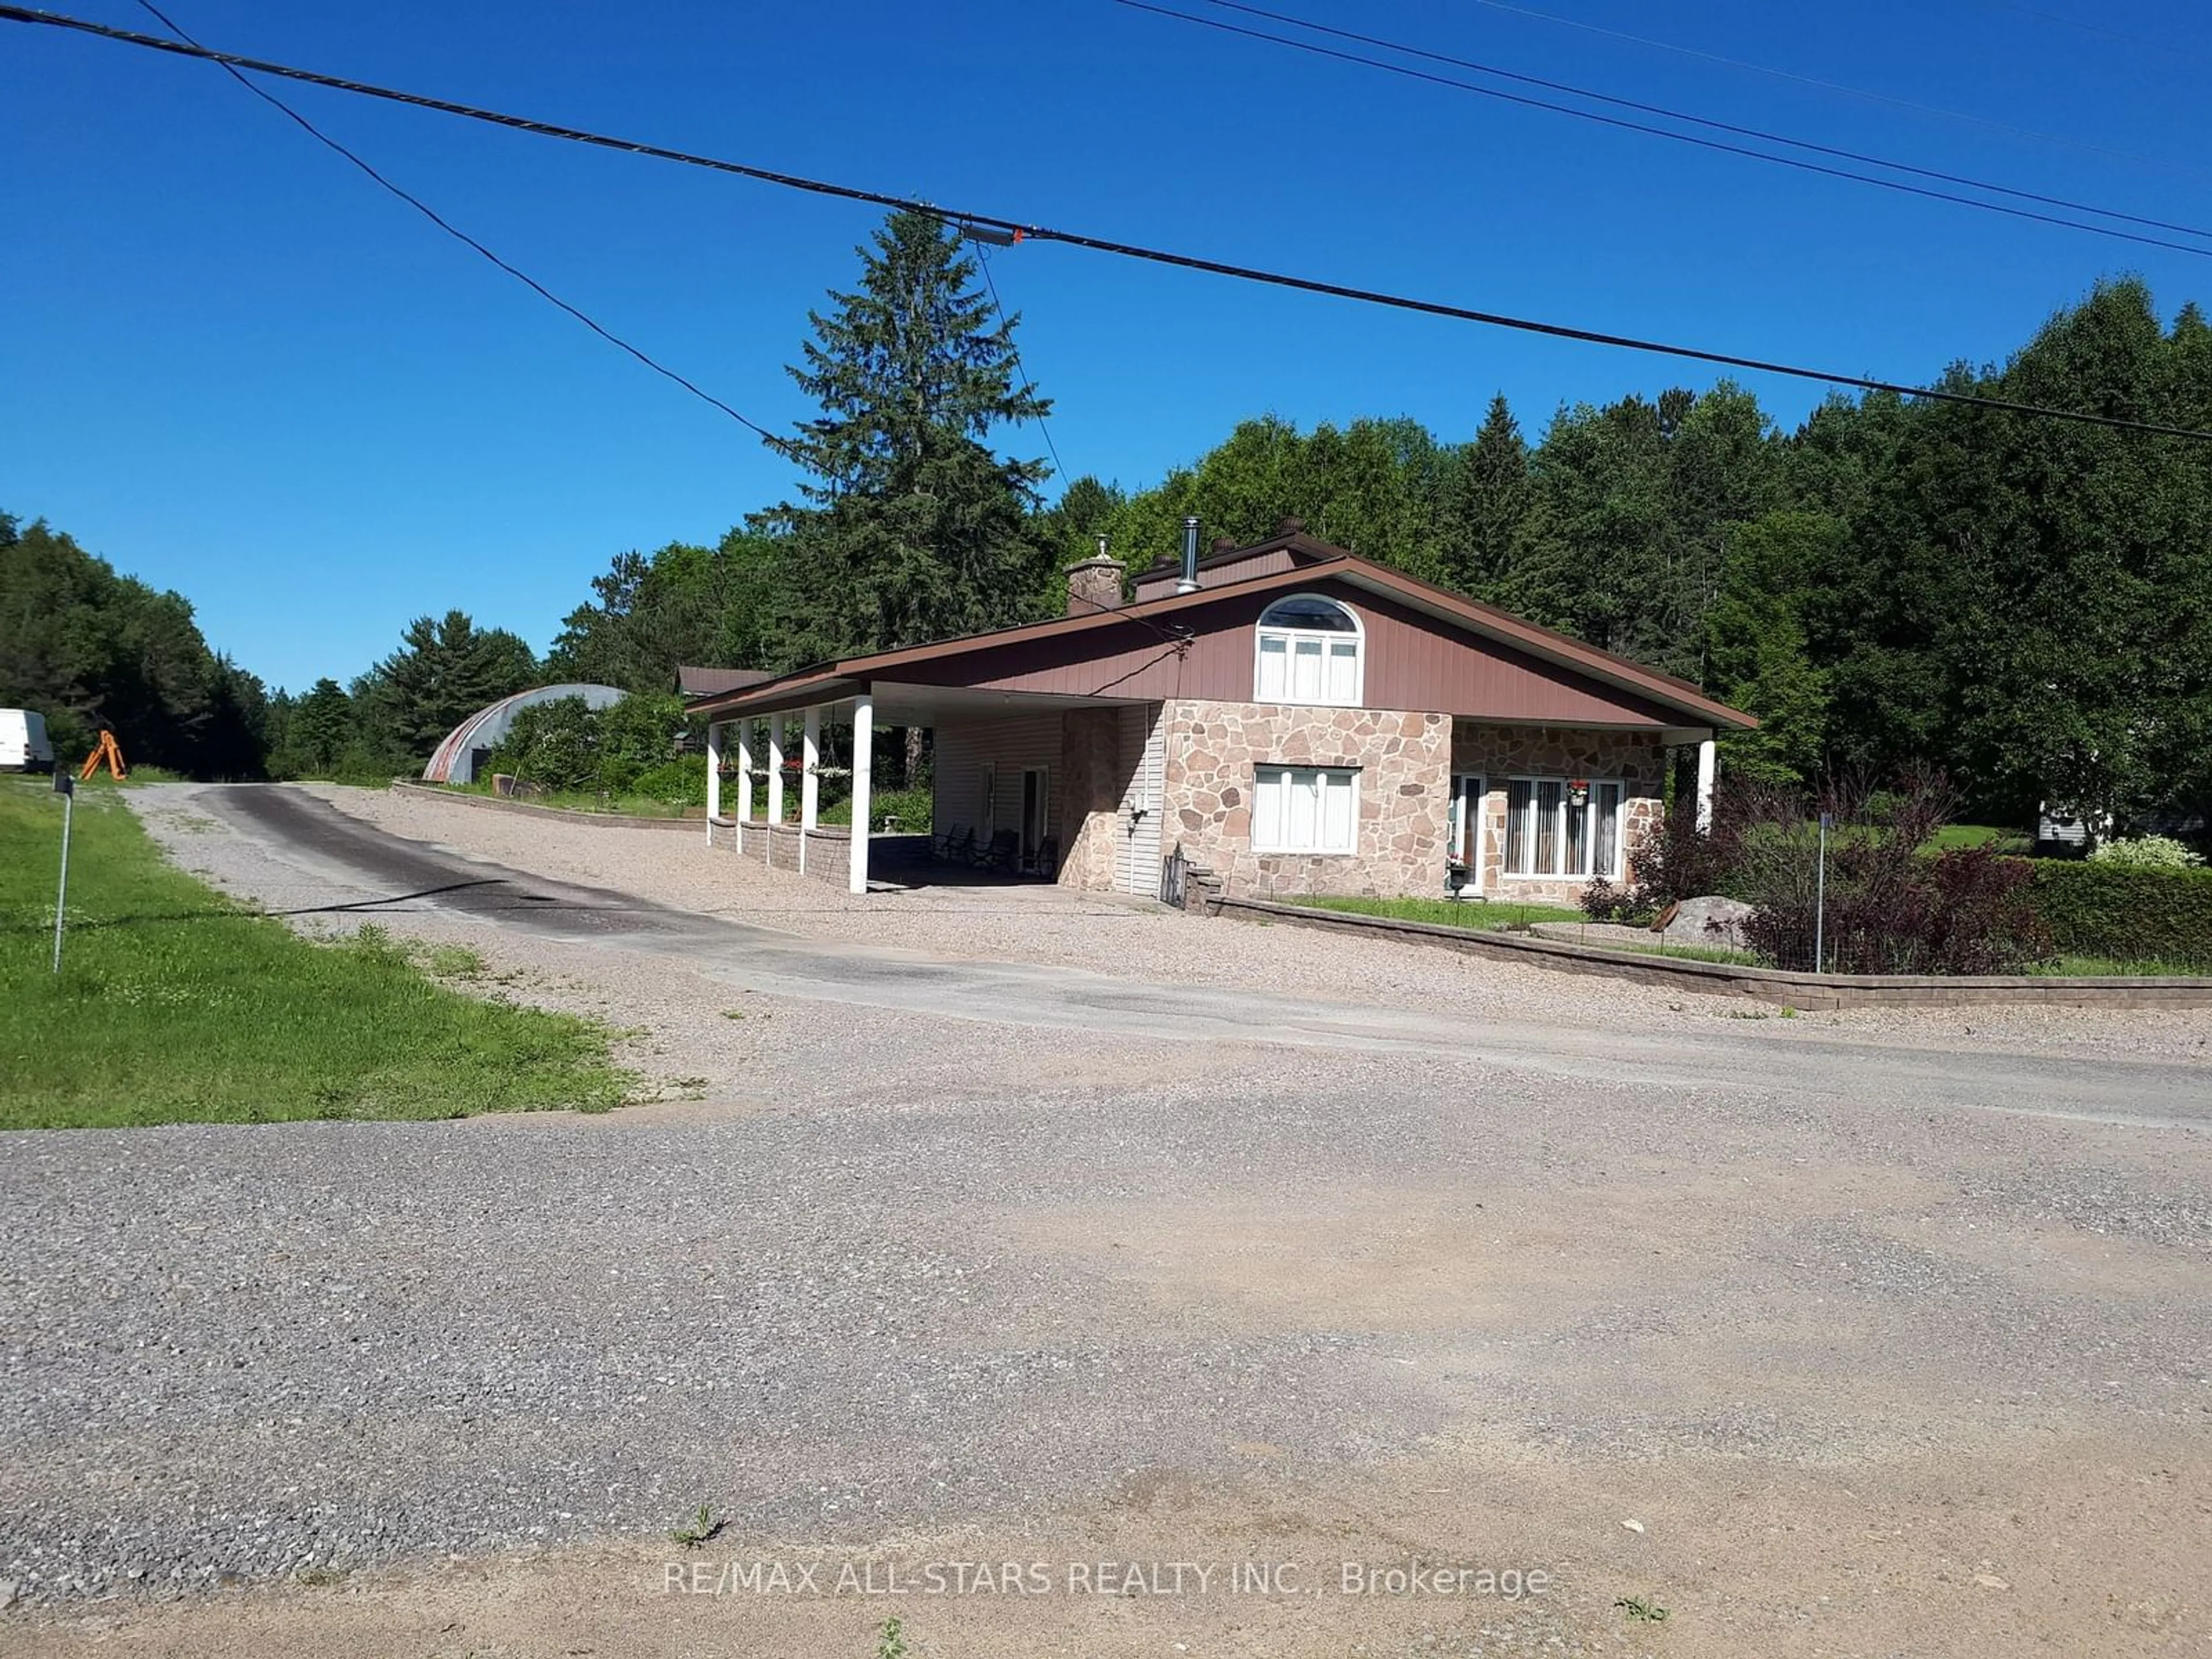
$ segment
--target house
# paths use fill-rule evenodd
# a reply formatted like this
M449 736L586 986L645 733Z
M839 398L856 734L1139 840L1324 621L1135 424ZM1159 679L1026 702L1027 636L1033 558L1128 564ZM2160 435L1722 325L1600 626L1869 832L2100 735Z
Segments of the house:
M1139 573L1125 601L1121 566L1103 553L1069 569L1066 615L1051 620L839 661L696 698L690 707L709 720L709 830L771 860L866 888L869 841L815 823L816 775L824 716L854 726L855 825L867 825L869 734L881 724L933 728L936 825L971 829L982 843L1008 831L1024 866L1048 866L1063 885L1151 895L1161 890L1163 862L1180 856L1237 894L1428 895L1571 901L1595 876L1620 880L1658 821L1668 750L1696 746L1700 810L1710 811L1716 733L1757 724L1692 685L1310 538L1294 519L1262 543L1199 554L1197 520L1186 520L1184 556ZM723 817L720 765L736 738L737 816ZM785 813L784 775L795 769L801 796L797 823ZM766 771L766 817L754 817L753 778ZM794 716L804 730L795 769L787 750Z

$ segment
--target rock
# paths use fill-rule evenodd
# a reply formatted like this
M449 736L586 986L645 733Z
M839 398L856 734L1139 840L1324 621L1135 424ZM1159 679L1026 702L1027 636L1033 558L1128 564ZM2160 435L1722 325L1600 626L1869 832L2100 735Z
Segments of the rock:
M1623 1520L1622 1524L1625 1528L1641 1534L1645 1529L1644 1524L1638 1520L1631 1518Z
M1746 948L1742 926L1754 908L1746 902L1722 896L1711 896L1685 899L1668 909L1661 934L1668 943L1738 950Z
M1972 1580L1976 1585L1989 1589L2002 1590L2009 1589L2008 1583L2002 1578L1990 1573L1977 1573Z
M12 1579L0 1579L0 1610L4 1610L13 1606L16 1601L20 1593L19 1581Z

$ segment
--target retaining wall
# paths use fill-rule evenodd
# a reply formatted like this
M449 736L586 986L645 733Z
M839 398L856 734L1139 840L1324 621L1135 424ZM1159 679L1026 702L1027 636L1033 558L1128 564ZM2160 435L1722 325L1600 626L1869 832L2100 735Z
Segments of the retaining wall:
M1629 979L1700 994L1742 995L1808 1011L1865 1006L2052 1004L2113 1008L2212 1006L2212 977L1948 976L1814 975L1611 950L1524 935L1364 916L1236 897L1219 897L1207 905L1213 915L1390 938L1413 944L1508 958L1532 966Z

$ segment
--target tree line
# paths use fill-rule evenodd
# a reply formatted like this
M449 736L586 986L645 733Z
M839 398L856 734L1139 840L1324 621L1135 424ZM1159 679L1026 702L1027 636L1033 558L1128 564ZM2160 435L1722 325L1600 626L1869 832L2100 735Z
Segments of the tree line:
M233 667L191 680L202 700L234 697L272 772L371 774L417 765L447 729L483 702L528 684L574 678L666 694L682 662L779 669L1055 614L1061 567L1106 544L1133 570L1176 548L1182 516L1196 513L1209 534L1255 541L1294 514L1318 537L1688 679L1761 717L1762 729L1729 739L1729 766L1782 786L1927 763L1945 768L1976 812L2022 823L2045 801L2129 820L2156 808L2212 806L2212 444L1881 394L1833 398L1787 429L1736 385L1556 408L1534 435L1502 396L1462 439L1398 417L1299 428L1273 416L1244 421L1212 451L1146 489L1079 477L1048 502L1044 462L1006 453L1038 447L1049 404L1019 369L1013 317L1000 314L957 232L927 215L896 214L860 250L858 283L811 317L794 378L821 412L774 444L801 478L794 497L747 514L718 544L619 553L538 660L520 639L455 612L413 623L395 652L351 682L270 696ZM1943 390L2212 430L2212 328L2192 303L2168 326L2140 281L2105 282L1997 366L1952 365ZM0 654L1 683L38 702L11 651ZM179 705L179 720L212 732L225 716Z

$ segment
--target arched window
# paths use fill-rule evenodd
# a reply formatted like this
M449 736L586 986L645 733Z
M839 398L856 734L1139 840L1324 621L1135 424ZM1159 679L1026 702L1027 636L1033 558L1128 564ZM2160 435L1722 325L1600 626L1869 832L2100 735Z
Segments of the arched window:
M1363 633L1358 618L1347 606L1320 595L1297 594L1276 601L1261 615L1256 631L1255 702L1357 706L1363 698Z

